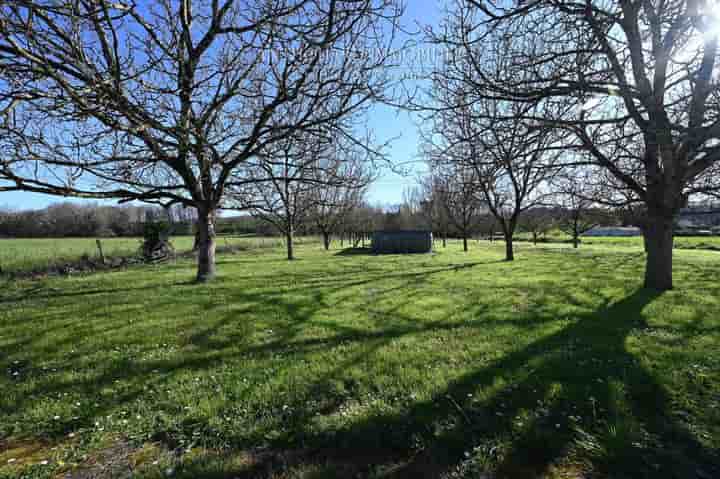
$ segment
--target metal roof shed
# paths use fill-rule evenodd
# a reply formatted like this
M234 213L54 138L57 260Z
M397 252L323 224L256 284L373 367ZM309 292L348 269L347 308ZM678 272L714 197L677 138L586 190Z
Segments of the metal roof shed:
M373 234L372 241L372 250L374 254L397 254L420 253L428 253L432 251L432 233L429 231L378 231Z

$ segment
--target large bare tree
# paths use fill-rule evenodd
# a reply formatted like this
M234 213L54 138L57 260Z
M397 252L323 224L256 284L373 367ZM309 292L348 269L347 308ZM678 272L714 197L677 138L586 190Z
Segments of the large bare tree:
M395 0L164 0L150 2L95 0L17 1L0 3L0 110L4 113L1 128L0 191L22 190L61 195L183 204L197 209L200 242L197 279L203 281L215 276L215 219L228 188L251 180L239 176L246 163L257 160L259 153L292 135L321 128L340 136L354 136L354 119L383 94L390 81L388 71L400 9Z
M602 167L644 204L643 229L647 243L646 287L664 291L672 287L673 220L691 195L715 190L720 156L720 89L719 62L720 10L715 0L646 0L514 1L454 0L444 27L433 33L433 40L463 57L462 68L453 69L453 76L480 97L523 104L575 104L575 108L564 110L563 115L548 117L528 108L523 116L569 132L574 136L566 146L590 152L593 162Z

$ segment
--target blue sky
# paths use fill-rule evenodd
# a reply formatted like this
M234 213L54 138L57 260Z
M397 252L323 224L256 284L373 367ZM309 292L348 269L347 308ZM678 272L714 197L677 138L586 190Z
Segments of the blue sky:
M423 168L422 162L418 157L418 135L415 114L397 110L386 106L377 106L370 112L369 125L380 143L394 138L388 150L389 157L393 164L409 164L410 174L401 175L384 168L379 173L379 177L369 191L369 201L374 204L392 205L402 202L403 191L415 184L417 175ZM412 31L417 31L417 24L436 24L440 17L443 1L408 0L403 20L404 27ZM0 206L21 209L41 208L53 203L65 201L69 199L39 194L22 192L0 192ZM405 57L411 59L412 55Z

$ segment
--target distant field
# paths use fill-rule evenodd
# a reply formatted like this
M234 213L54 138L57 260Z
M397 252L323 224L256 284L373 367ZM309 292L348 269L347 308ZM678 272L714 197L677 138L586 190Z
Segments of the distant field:
M688 237L680 236L675 238L675 249L716 249L720 250L720 236L708 236ZM583 237L581 241L583 245L593 245L635 247L642 248L643 244L643 237ZM551 242L570 242L572 237L558 232L554 232L546 236L546 241ZM524 233L519 233L516 238L524 240L531 240L531 235Z
M66 238L32 239L17 238L19 239L0 239L0 268L6 273L42 270L78 261L85 255L95 259L98 255L95 238ZM283 245L283 239L279 237L222 236L217 239L219 248L226 245L245 246L250 249L265 247L279 247ZM103 238L102 243L104 252L107 257L125 257L137 254L141 238ZM642 238L638 237L611 238L607 237L583 238L581 247L591 245L601 247L642 248ZM675 242L676 249L699 249L720 250L720 237L676 237ZM181 236L171 239L178 253L188 251L192 248L193 236ZM559 232L548 235L547 240L551 243L563 243L569 241L569 237ZM320 238L308 237L296 238L298 244L320 242ZM528 235L521 233L517 239L528 239ZM442 248L438 241L435 248Z
M96 238L61 238L35 239L19 238L17 239L0 239L0 268L6 273L42 270L78 261L85 255L95 259L98 255L96 243ZM101 238L104 254L108 257L125 257L137 254L141 242L141 238ZM249 248L260 247L274 247L282 244L282 239L278 237L271 238L222 236L218 238L218 246L231 245L245 245ZM188 251L192 248L194 238L190 236L182 236L171 239L178 253ZM299 243L304 242L301 237Z

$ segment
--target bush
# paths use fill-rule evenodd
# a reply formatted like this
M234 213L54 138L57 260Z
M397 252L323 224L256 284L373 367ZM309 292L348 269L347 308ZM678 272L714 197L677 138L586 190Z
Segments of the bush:
M168 259L174 255L174 248L170 242L171 226L165 222L149 222L144 224L143 233L143 242L141 248L141 255L147 261L160 261Z

